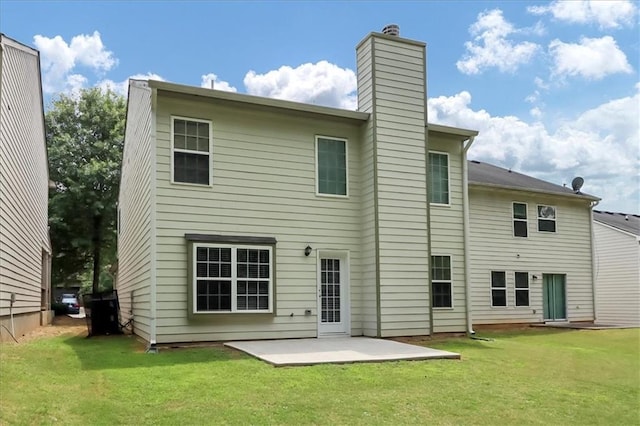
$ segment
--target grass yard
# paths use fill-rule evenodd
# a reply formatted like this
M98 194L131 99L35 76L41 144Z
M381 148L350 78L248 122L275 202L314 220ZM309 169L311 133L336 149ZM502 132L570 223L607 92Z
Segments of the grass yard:
M156 355L146 354L134 339L126 336L87 338L69 335L35 340L19 344L3 344L0 351L0 425L79 424L85 425L144 424L191 425L212 424L395 424L554 424L640 425L640 333L638 329L596 331L560 331L544 329L484 334L494 341L481 341L458 338L428 342L428 346L461 353L463 359L276 368L238 352L220 347L195 348L163 351Z

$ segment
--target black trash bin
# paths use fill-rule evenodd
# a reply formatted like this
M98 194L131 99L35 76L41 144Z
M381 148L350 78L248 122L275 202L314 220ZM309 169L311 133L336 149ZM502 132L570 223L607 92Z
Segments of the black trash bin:
M84 301L86 318L88 329L88 336L118 334L122 334L119 322L119 304L116 290L102 292L85 295L83 299Z

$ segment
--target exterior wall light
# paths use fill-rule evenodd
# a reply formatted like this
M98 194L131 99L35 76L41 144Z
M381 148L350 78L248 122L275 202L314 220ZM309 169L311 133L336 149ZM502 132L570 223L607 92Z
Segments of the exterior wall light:
M308 245L308 247L307 245L304 251L305 256L307 256L308 257L311 253L312 249L313 248Z

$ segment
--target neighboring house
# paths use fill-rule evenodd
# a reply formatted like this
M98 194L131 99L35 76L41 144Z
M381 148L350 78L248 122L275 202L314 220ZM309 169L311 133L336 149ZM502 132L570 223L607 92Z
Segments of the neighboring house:
M184 341L286 338L344 335L380 336L423 335L438 331L466 331L468 317L464 279L464 234L461 224L465 194L463 171L466 160L463 145L478 132L435 125L426 125L425 43L373 32L357 46L359 112L154 81L130 83L119 209L119 266L117 286L123 320L133 319L134 332L151 344ZM450 231L430 235L429 216ZM431 161L431 188L427 184L427 161ZM429 274L434 273L434 292L430 291Z
M594 223L594 232L596 284L596 318L598 322L605 324L640 326L640 216L636 214L613 213L595 210L593 215Z
M470 255L472 312L474 325L514 323L537 323L551 321L594 321L594 290L592 260L592 207L600 199L580 192L485 163L469 161L469 188L471 232Z
M10 335L20 336L42 324L50 323L52 316L50 305L50 276L51 248L48 229L48 189L49 185L39 55L37 51L0 34L0 326L1 340L11 339Z

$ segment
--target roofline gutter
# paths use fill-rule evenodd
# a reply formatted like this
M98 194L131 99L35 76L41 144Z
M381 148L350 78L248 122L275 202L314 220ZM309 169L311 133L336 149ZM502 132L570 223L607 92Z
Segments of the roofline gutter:
M470 215L468 179L468 169L467 154L469 149L475 140L475 136L470 136L463 144L463 149L461 154L463 169L462 173L463 177L463 228L464 250L464 269L465 291L465 303L466 331L468 336L476 335L473 329L473 323L471 305L470 260Z
M476 182L471 182L468 184L472 187L482 187L492 189L515 191L523 192L523 191L532 193L563 197L568 197L585 201L600 202L601 200L600 198L593 196L581 194L556 192L527 188L517 187L495 184ZM465 169L467 166L465 163Z

